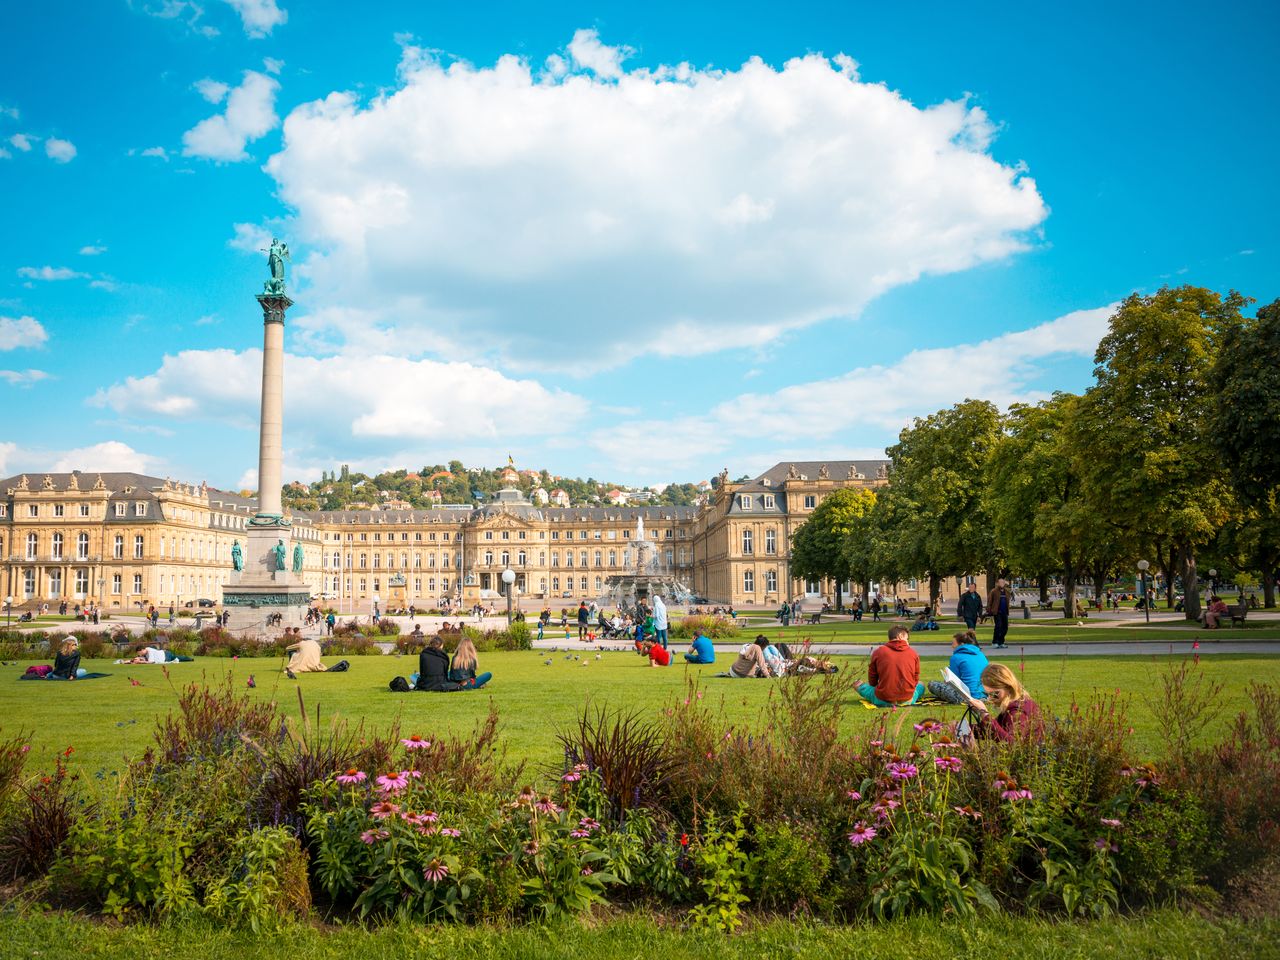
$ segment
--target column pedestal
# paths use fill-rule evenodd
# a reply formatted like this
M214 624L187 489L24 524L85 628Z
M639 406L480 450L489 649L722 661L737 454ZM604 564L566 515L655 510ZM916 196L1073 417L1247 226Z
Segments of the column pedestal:
M286 549L286 564L291 564L293 548L289 526L279 525L249 528L243 550L244 570L231 573L229 583L223 588L223 606L230 614L228 629L272 636L286 627L302 625L309 602L310 588L292 569L277 570L273 550L282 539ZM268 628L266 624L268 615L279 614L283 617L280 626Z

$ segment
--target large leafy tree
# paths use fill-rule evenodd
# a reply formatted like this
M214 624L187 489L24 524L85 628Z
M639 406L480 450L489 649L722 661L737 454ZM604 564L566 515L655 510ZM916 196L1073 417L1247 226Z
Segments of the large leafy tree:
M892 546L904 575L930 578L930 600L936 602L942 578L995 569L1000 563L992 523L982 498L986 460L1000 439L1000 414L992 403L979 400L968 400L920 420L901 432L898 443L886 450L891 460Z
M842 608L843 599L841 592L843 582L854 577L857 572L851 566L843 545L853 530L856 520L871 511L876 498L872 491L845 487L832 492L821 501L793 537L790 555L790 567L793 576L812 579L832 579L836 585L836 609Z
M1200 611L1196 553L1231 516L1237 507L1222 460L1223 443L1213 435L1208 422L1212 396L1210 378L1216 350L1242 321L1240 312L1247 299L1234 292L1225 297L1205 288L1164 288L1150 296L1130 295L1117 309L1095 355L1096 383L1081 400L1079 417L1092 432L1091 454L1081 459L1088 497L1096 503L1101 517L1121 531L1136 535L1175 562L1185 590L1187 619L1197 619Z
M1210 432L1228 469L1234 488L1248 512L1239 541L1245 548L1245 562L1258 570L1263 586L1265 606L1275 606L1275 574L1280 562L1280 537L1276 537L1276 506L1280 491L1280 298L1259 309L1256 316L1226 330L1209 375L1212 397L1209 420Z

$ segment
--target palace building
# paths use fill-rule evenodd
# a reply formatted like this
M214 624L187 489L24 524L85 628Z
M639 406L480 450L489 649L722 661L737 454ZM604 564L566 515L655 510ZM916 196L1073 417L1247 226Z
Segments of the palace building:
M532 601L599 597L609 576L627 570L638 519L663 568L709 602L768 607L795 597L834 597L834 584L797 581L789 572L790 538L828 492L847 486L875 489L888 483L887 461L782 462L747 482L730 482L725 472L700 506L558 506L532 502L512 486L479 507L412 509L397 503L378 509L292 513L290 532L305 553L302 576L312 593L340 606L367 610L377 598L385 606L435 607L444 596L469 603L500 596L504 569L515 571L518 596ZM75 473L24 474L0 481L0 588L16 607L37 602L97 603L105 611L221 599L232 572L232 544L243 541L256 502L225 491L132 473ZM898 586L899 595L916 596L915 583Z

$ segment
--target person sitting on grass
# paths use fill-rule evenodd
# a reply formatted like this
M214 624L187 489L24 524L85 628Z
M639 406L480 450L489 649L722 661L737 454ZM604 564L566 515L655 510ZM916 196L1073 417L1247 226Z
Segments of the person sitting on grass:
M322 651L321 646L317 640L296 635L296 641L285 648L292 655L284 671L290 679L295 679L297 673L318 672L323 672L327 670L321 659Z
M690 650L683 655L687 663L702 664L711 664L715 662L715 651L711 640L700 631L696 629Z
M783 651L769 642L763 648L765 660L769 667L772 676L781 676L786 673L789 665L789 659L786 644L781 644Z
M87 671L80 667L80 659L79 642L76 637L72 636L64 640L60 646L51 672L45 678L51 680L74 680L86 675Z
M738 657L729 669L730 676L738 678L769 677L775 675L771 672L763 650L768 646L768 639L762 635L758 635L755 640L746 644L741 648Z
M925 686L919 682L920 672L919 655L910 646L907 628L896 625L888 629L888 641L874 650L869 661L867 682L858 684L856 688L862 698L878 707L906 705L914 703L924 694Z
M912 632L925 631L936 631L938 626L928 607L926 607L917 614L911 628Z
M1226 603L1216 594L1211 597L1210 602L1203 615L1205 625L1207 629L1219 629L1222 617L1229 614L1229 609Z
M991 663L981 673L981 684L987 695L985 700L970 697L968 705L978 719L972 731L975 738L989 738L1012 741L1022 736L1039 738L1043 729L1038 706L1027 692L1011 669L1001 663Z
M464 636L460 641L452 659L448 675L448 680L459 685L463 690L477 689L485 685L492 677L492 673L487 672L477 675L476 670L478 661L476 649L472 640Z
M647 640L642 643L641 653L649 658L651 667L666 666L671 665L671 655L669 650L656 641Z
M419 670L415 689L424 692L454 692L463 688L457 683L448 679L450 664L449 658L443 648L443 641L438 635L429 639L426 646L419 656Z
M953 635L953 651L947 667L964 684L975 699L982 700L987 697L981 682L982 671L988 666L988 659L978 645L975 630L966 630ZM930 681L927 686L930 693L942 701L959 705L965 702L964 695L951 683L944 681Z

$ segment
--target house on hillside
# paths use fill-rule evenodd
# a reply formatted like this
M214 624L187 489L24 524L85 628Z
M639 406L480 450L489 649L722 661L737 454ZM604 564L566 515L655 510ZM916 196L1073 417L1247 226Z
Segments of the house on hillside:
M563 488L556 488L550 492L549 498L551 504L561 507L570 507L570 499L568 494Z

